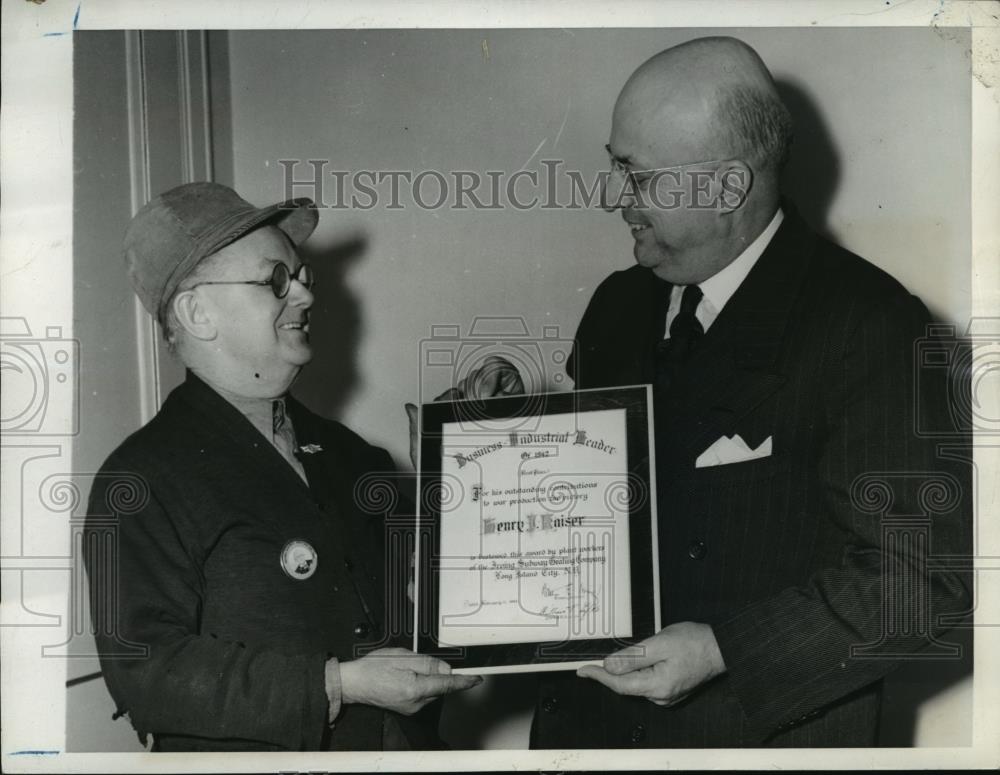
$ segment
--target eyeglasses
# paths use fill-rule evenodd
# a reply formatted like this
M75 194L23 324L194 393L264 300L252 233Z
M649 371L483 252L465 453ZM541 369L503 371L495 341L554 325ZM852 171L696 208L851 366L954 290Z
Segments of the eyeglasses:
M615 156L609 144L605 144L605 148L609 156L612 174L622 175L633 187L637 189L660 173L676 170L680 170L691 167L721 163L725 159L715 159L644 170L631 170L628 163Z
M201 285L216 285L239 284L262 286L270 286L272 292L276 298L281 299L288 295L291 285L291 280L296 280L307 289L311 289L314 284L314 275L311 266L305 263L301 263L293 275L284 262L277 262L270 278L265 280L225 281L204 281L195 284L192 288Z

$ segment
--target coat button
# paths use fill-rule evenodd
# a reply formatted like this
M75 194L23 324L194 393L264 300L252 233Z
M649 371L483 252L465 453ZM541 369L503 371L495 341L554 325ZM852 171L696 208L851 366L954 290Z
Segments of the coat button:
M354 626L353 632L356 637L362 638L367 637L370 633L370 628L368 624L364 623L359 623Z
M688 555L691 559L698 560L702 559L706 556L707 552L706 544L702 541L693 541L688 548Z
M634 743L638 743L643 741L647 735L644 727L642 724L636 724L631 731L630 739Z
M348 558L344 558L344 565L345 569L349 572L353 570L353 565L352 561Z
M557 710L559 705L558 700L554 697L545 697L542 702L542 708L545 712L550 713L555 713Z

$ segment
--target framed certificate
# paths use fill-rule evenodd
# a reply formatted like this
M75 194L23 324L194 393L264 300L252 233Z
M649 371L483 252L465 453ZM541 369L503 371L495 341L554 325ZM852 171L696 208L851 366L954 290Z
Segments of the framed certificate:
M449 661L456 672L519 672L576 668L655 633L660 628L651 387L630 387L425 404L421 407L420 502L415 599L415 650Z

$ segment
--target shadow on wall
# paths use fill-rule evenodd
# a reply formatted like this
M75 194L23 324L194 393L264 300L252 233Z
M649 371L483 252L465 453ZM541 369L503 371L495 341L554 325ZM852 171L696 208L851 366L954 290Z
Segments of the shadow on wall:
M369 242L362 234L325 246L305 246L299 250L302 260L314 266L316 300L310 314L310 338L314 348L314 360L302 373L294 388L295 395L313 411L324 417L338 419L359 385L358 352L362 328L361 305L356 295L346 282L346 276L351 267L363 258Z
M910 747L915 745L918 729L923 739L930 733L933 738L947 740L949 745L972 745L971 689L964 698L957 695L944 706L952 712L940 717L921 717L920 708L930 700L945 694L973 676L973 628L967 626L948 631L939 638L942 642L960 645L962 655L955 659L915 660L904 664L885 679L878 741L879 747Z
M801 216L820 235L835 242L840 242L837 235L831 231L828 221L829 209L836 194L841 175L840 158L828 125L817 104L803 86L789 79L775 78L777 89L792 117L794 137L789 160L782 175L781 186L782 194L793 203ZM949 317L937 306L923 299L936 322L949 322Z
M817 104L801 85L787 79L776 78L776 87L791 115L794 135L790 156L782 177L782 191L795 205L802 217L821 235L832 239L827 222L829 209L837 190L841 172L840 159L827 123Z
M527 749L531 718L538 690L538 673L487 676L483 683L471 690L450 695L445 698L440 725L441 737L454 750L511 749Z

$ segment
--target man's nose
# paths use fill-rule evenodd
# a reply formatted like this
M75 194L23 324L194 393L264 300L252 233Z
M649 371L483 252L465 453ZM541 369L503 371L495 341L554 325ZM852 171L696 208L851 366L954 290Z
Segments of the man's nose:
M601 206L604 211L611 212L631 206L635 204L632 186L628 185L627 174L612 169L605 178L602 189Z
M291 278L288 295L288 300L291 305L303 308L307 308L311 307L314 301L314 296L311 290L304 285L301 281L295 278Z

